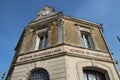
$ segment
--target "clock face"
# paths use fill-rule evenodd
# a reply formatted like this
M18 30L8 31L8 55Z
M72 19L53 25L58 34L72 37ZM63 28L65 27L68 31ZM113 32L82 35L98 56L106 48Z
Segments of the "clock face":
M44 16L50 13L50 11L45 11L41 14Z

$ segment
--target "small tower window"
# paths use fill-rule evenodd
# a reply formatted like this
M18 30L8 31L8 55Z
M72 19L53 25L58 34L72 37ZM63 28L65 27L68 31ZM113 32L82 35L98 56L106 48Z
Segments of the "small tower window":
M91 39L90 33L86 32L81 31L83 32L81 32L82 43L85 48L92 48Z
M80 46L83 47L93 49L95 48L92 36L91 31L90 29L85 27L81 27L80 25L77 25L78 30L79 34L78 32L80 40Z
M38 38L40 38L39 45L39 49L43 49L47 47L48 41L48 35L46 34L47 35L43 35Z

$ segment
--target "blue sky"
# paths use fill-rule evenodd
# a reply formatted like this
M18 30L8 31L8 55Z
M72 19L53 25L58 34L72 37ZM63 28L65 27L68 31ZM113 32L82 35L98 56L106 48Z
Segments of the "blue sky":
M11 63L14 53L14 48L15 48L17 43L24 28L25 27L29 24L30 21L36 18L38 13L45 5L49 5L54 7L56 11L63 11L67 16L71 16L88 20L98 23L103 24L104 31L104 35L106 40L108 44L110 49L114 54L115 59L118 60L119 64L119 69L120 67L120 43L117 39L116 36L119 36L120 38L120 0L0 0L0 73L5 71L6 72L7 72Z

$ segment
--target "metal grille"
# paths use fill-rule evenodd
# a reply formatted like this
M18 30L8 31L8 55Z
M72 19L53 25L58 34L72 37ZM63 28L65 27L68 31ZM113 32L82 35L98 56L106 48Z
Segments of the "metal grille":
M48 72L46 70L42 69L41 70L37 70L33 72L32 73L29 78L28 80L50 80L49 77Z

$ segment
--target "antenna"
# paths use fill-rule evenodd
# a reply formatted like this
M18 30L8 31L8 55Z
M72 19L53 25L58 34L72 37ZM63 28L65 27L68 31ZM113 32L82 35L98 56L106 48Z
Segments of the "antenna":
M117 38L120 43L120 37L118 35Z

